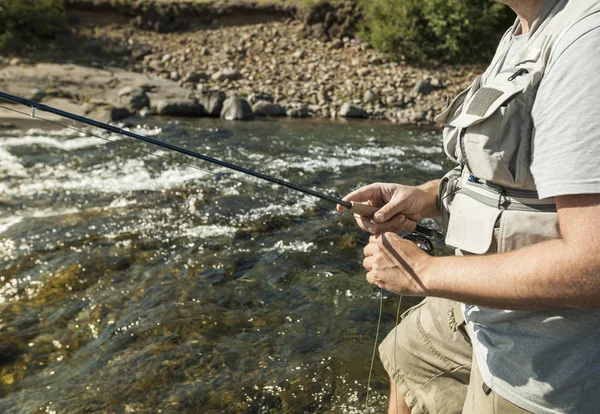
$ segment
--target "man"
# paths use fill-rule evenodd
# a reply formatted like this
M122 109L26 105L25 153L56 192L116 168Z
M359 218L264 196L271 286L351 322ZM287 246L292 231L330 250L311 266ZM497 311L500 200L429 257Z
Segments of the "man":
M372 219L357 216L359 226L374 235L364 250L368 281L395 294L426 296L424 302L411 310L380 346L381 359L391 378L390 413L489 413L494 412L577 413L600 413L600 199L600 0L503 0L519 15L515 24L504 37L489 68L439 118L444 127L444 150L459 166L440 181L430 182L418 187L377 183L362 188L344 197L346 201L365 202L381 208ZM431 257L395 233L414 229L416 219L442 216L446 233L446 243L458 249L456 257Z

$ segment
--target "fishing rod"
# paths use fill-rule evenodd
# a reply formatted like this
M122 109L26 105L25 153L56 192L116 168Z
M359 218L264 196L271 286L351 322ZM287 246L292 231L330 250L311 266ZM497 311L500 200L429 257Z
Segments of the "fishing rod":
M333 204L342 206L351 212L367 218L372 218L379 208L365 204L347 201L286 181L224 161L155 139L131 132L115 126L78 115L45 105L28 99L5 93L0 91L0 98L5 100L32 108L32 118L37 110L50 113L104 130L122 135L208 162L248 175L315 197ZM421 248L431 254L433 253L433 245L429 238L442 241L444 237L442 233L415 223L415 227L406 238L414 242Z

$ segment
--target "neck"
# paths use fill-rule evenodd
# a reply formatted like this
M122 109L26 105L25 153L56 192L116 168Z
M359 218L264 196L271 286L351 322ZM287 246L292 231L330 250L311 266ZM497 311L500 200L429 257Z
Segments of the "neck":
M545 0L502 0L502 2L509 6L518 15L520 22L520 27L517 31L516 35L527 33L531 30L531 26L541 7Z

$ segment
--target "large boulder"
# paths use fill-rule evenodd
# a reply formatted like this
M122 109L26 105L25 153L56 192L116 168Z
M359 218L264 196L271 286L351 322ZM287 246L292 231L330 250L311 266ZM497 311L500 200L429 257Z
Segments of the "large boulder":
M128 86L121 89L118 93L118 98L119 104L125 107L134 112L150 106L150 99L146 92L143 88L137 88Z
M339 116L343 117L352 118L365 118L368 116L365 110L361 107L357 105L352 104L346 101L341 107L339 112Z
M191 99L165 99L167 100L158 101L156 105L156 110L158 115L167 116L194 117L202 117L208 115L204 107L196 101Z
M263 100L259 100L253 105L252 109L255 116L267 116L276 117L285 116L286 112L284 108L280 105L269 102Z
M221 118L228 120L252 120L254 116L252 109L249 104L245 99L238 96L231 96L225 100L223 104L223 108L221 112Z
M202 91L198 97L199 104L202 104L210 116L214 116L216 117L220 116L223 108L223 104L226 98L225 93L220 91Z

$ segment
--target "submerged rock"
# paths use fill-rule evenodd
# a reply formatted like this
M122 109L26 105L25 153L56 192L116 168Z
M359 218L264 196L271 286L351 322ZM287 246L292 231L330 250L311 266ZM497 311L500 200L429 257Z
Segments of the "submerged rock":
M190 99L167 99L156 103L156 110L158 115L167 116L197 117L202 117L207 115L205 108L200 104L194 100Z
M233 96L226 99L223 104L223 108L221 112L221 118L228 120L252 120L254 116L252 109L249 104L245 99L238 96Z

